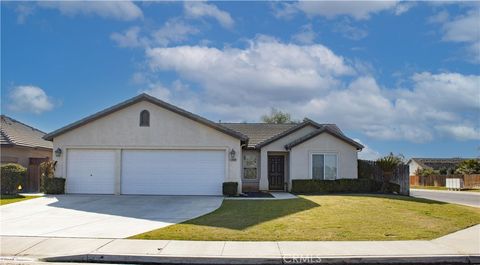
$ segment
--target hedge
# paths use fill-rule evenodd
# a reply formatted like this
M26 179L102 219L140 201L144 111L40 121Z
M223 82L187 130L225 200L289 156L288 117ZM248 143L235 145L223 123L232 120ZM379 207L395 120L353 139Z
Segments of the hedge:
M41 191L45 193L46 194L64 194L65 192L65 179L63 178L50 177L42 176L41 179Z
M238 183L236 182L224 182L222 187L223 193L223 195L228 196L233 196L237 195L238 191Z
M383 183L381 182L370 179L349 179L327 180L320 180L306 179L304 180L292 180L292 187L291 191L294 193L304 194L313 193L362 193L379 192ZM389 192L399 192L400 188L399 184L390 183L389 188Z
M13 163L9 163L1 166L1 180L0 178L1 185L0 194L10 195L17 194L19 185L25 186L25 182L26 174L27 169L22 166L18 164Z

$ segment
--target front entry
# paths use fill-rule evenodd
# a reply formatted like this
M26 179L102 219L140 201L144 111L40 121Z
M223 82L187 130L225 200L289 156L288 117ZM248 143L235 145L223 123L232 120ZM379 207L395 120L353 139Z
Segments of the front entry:
M284 175L285 170L284 163L284 156L278 155L270 155L272 156L268 156L268 174L269 186L269 190L284 190L284 179L285 173Z

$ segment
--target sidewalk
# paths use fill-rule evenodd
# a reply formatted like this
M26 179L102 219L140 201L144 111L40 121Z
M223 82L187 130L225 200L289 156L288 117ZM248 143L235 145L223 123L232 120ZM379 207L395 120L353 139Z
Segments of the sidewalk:
M373 262L388 263L403 261L420 262L454 262L461 263L480 262L480 225L475 226L431 241L352 241L262 242L202 241L148 240L64 238L25 237L0 237L1 255L5 259L23 258L27 257L52 261L63 261L156 263L239 264L278 264L287 263L295 258L311 259L312 262L321 258L322 263L334 262L353 263L369 263Z

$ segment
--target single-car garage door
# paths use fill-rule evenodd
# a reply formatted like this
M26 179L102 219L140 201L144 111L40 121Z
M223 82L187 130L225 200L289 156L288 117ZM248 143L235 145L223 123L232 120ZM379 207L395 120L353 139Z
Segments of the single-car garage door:
M66 193L102 194L114 194L115 164L115 152L112 150L94 150L70 149L67 153L67 166Z
M225 178L225 151L217 150L122 150L122 169L121 190L122 194L139 194L162 195L222 195L222 184Z

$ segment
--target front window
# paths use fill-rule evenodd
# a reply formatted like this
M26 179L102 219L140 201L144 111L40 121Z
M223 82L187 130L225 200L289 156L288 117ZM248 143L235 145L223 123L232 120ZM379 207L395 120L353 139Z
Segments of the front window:
M335 180L337 177L337 154L312 154L312 179L329 180Z
M243 159L244 171L243 175L244 179L256 179L257 177L257 158L256 154L244 154Z

